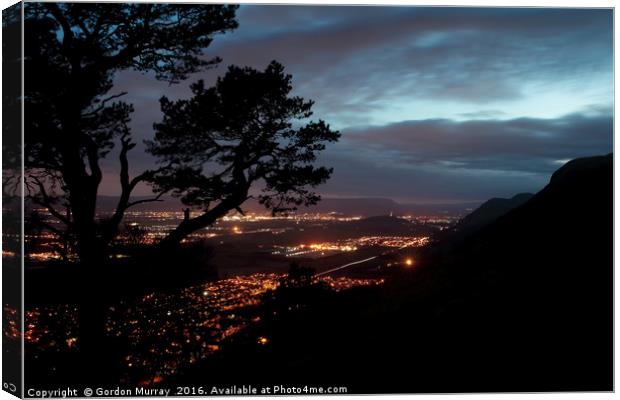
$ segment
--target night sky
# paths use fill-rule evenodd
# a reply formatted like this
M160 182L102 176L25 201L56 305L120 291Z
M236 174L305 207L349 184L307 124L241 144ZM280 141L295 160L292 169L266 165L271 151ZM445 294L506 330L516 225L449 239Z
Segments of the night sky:
M137 141L153 136L152 123L160 119L158 99L164 94L173 99L189 96L188 84L202 77L210 84L232 64L264 69L272 59L280 61L293 76L294 94L316 101L314 118L321 118L343 133L339 143L329 146L319 162L334 167L333 178L318 191L326 197L386 197L405 202L446 202L477 201L542 189L553 171L571 158L609 153L613 150L613 109L612 10L559 9L290 6L243 6L238 10L239 29L216 37L206 54L224 59L218 68L191 76L187 81L171 86L139 73L125 71L117 76L115 90L128 90L126 100L136 107L132 127ZM101 194L116 194L115 157L111 156ZM152 166L152 160L139 145L132 153L134 173ZM137 194L148 194L146 186Z

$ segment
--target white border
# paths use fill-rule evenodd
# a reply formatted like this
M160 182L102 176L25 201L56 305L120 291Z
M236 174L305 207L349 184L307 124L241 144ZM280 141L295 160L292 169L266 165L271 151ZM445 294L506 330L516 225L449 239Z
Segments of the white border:
M313 0L311 4L389 5L451 6L490 7L544 7L577 8L581 7L590 8L596 7L605 8L614 8L614 2L610 0L592 0L588 1L568 0L559 1L555 0L487 1L447 1L427 0L423 1L401 0L340 0L336 1L324 0ZM373 397L381 399L411 397L415 396L416 399L436 399L447 398L456 400L477 398L490 399L498 397L502 399L533 399L542 398L551 400L560 399L601 399L614 398L616 393L553 393L551 394L491 394L437 395L378 395ZM614 162L614 211L620 203L617 182L620 171L620 166ZM253 0L246 0L242 3L297 4L309 4L298 0L271 0L267 1ZM312 399L324 398L335 399L364 399L369 396L334 396L330 397L322 396L301 396ZM148 2L167 2L204 3L207 1L195 0L152 0ZM16 1L8 0L0 0L2 10L16 3ZM614 25L614 54L617 54L618 34ZM1 390L0 400L7 400L16 398ZM620 239L614 234L614 249L620 248ZM619 376L618 369L614 369L615 385L619 382ZM620 217L614 212L614 229L618 224ZM614 295L614 309L618 310L618 297ZM614 78L618 73L618 66L614 59ZM618 287L618 275L614 273L614 287ZM614 139L614 153L618 153L618 144ZM614 132L617 132L618 122L614 117ZM614 347L615 359L618 359L618 348ZM210 3L229 3L231 2L214 0ZM618 331L615 318L614 325L617 339ZM614 116L616 109L616 103L614 94ZM2 376L2 368L0 362L0 376ZM230 397L234 399L244 399L240 397ZM123 0L110 0L117 2L123 2ZM2 279L0 273L0 288ZM2 118L0 110L0 123Z

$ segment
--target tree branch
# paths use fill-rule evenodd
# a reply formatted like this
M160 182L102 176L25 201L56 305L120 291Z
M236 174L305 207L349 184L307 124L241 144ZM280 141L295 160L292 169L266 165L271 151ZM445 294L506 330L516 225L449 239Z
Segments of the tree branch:
M136 205L145 203L154 202L162 202L163 200L159 199L167 192L160 192L157 196L153 198L140 200L132 202L127 203L126 208L127 209Z
M127 92L122 92L117 94L108 97L100 101L100 105L95 109L89 112L82 114L82 117L89 117L96 114L105 108L106 104L110 101L121 97L127 94Z
M107 234L110 238L115 235L124 215L125 211L129 208L139 204L158 201L163 201L159 199L167 192L162 190L156 197L150 199L146 199L130 202L131 194L137 185L151 176L158 171L146 171L138 175L130 180L129 175L129 167L128 152L136 146L131 140L129 128L125 125L120 139L121 143L121 149L119 155L120 168L119 176L121 187L121 194L114 213L108 222L108 229Z
M50 214L56 218L69 227L71 225L71 221L65 216L53 207L53 199L47 192L43 183L37 177L31 176L31 180L35 182L36 185L39 189L42 199L39 199L35 196L31 196L32 201L46 208Z
M65 240L69 240L70 236L68 232L66 232L62 231L48 223L44 222L40 222L41 225L45 228L49 230L60 237L61 239Z
M85 148L91 174L90 176L93 181L98 185L101 181L102 177L102 173L101 169L99 165L99 148L89 137L85 137Z
M46 3L45 5L50 12L59 24L60 24L63 31L63 42L62 44L65 49L67 49L71 43L73 39L73 33L71 27L69 23L63 14L60 8L57 3Z

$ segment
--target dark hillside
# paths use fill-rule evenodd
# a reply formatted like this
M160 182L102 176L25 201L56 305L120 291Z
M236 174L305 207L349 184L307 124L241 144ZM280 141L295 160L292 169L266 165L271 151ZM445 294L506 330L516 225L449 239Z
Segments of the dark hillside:
M484 226L492 222L501 216L523 204L533 197L533 194L527 193L520 193L509 199L501 198L495 198L488 200L470 214L461 219L455 228L459 231L464 232L471 232Z
M441 242L419 260L416 270L405 272L378 290L359 290L318 302L304 312L267 320L261 328L247 334L247 339L224 350L220 361L211 361L188 373L187 382L198 376L228 377L231 383L256 382L280 384L334 384L348 386L350 392L388 393L393 392L516 391L613 391L613 157L609 155L571 161L554 174L547 186L527 202L471 236L443 248ZM265 335L273 339L268 347L257 348L251 334Z

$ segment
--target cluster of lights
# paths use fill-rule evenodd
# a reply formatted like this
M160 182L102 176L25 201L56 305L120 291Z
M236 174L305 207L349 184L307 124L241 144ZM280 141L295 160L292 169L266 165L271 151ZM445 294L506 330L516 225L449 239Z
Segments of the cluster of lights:
M3 306L3 331L4 339L8 341L12 341L19 340L21 336L20 333L20 329L19 325L20 317L18 310L7 305Z
M25 312L25 327L24 336L25 342L32 346L37 350L42 351L49 351L47 350L60 351L75 348L77 344L78 324L78 311L77 307L64 304L46 307L38 307Z
M323 221L328 222L352 221L362 219L358 216L349 217L336 213L313 213L278 215L247 213L246 215L232 214L223 217L221 221L210 227L200 230L189 235L184 242L209 239L223 235L237 235L267 232L276 235L289 231L294 228L289 227L260 227L243 225L249 223L275 221L290 221L294 223ZM278 247L274 249L273 254L290 257L309 256L322 256L340 252L354 251L361 247L377 246L390 247L415 247L424 245L429 239L425 237L377 236L368 236L355 239L349 239L333 243L323 243ZM132 211L126 212L127 227L141 226L145 231L140 238L141 244L146 245L156 244L173 230L184 217L184 211ZM31 260L36 262L56 259L60 257L53 245L58 245L58 239L54 233L43 231L36 235L38 251L28 253ZM456 219L448 216L416 216L406 215L401 218L419 223L445 226L454 223ZM123 233L116 238L117 243L124 245L132 245L135 239L130 233ZM31 241L36 236L26 235L26 240ZM46 213L45 209L39 212Z
M30 252L26 253L26 256L30 259L35 261L39 261L56 260L61 259L61 257L59 253L49 251L51 252Z
M221 220L223 222L252 222L275 221L339 221L343 222L360 220L362 216L345 216L336 212L324 213L294 213L277 215L273 215L269 212L261 213L252 213L250 212L243 215L235 213L224 216ZM131 220L146 220L163 223L171 223L184 219L184 211L141 211L133 210L125 213L126 217ZM101 213L101 216L106 216L106 213ZM46 213L45 209L40 212ZM174 227L172 223L169 227Z
M305 255L326 255L327 252L331 253L340 252L349 252L356 251L358 247L346 244L342 245L337 243L320 243L316 244L311 244L307 245L303 244L296 246L287 247L285 246L273 246L277 249L271 252L275 255L283 255L287 257L297 257Z
M426 236L417 236L413 237L409 236L365 236L352 240L356 245L362 247L369 247L374 246L398 248L413 247L421 247L429 243L430 237Z
M356 287L363 287L382 285L385 281L384 279L355 279L344 277L340 277L322 276L321 281L325 283L332 289L337 292L350 289Z
M129 339L131 354L125 358L127 377L133 381L165 376L173 374L182 366L192 364L211 355L219 350L221 342L244 329L258 317L254 306L259 304L262 296L266 291L277 286L281 276L277 274L256 274L221 280L187 288L175 293L166 294L154 293L145 296L135 303L123 304L113 308L107 327L109 334Z
M420 247L428 244L430 238L427 236L363 236L363 237L336 242L319 243L311 244L302 244L294 246L275 246L271 254L276 255L283 255L287 257L312 256L323 256L339 252L352 252L357 250L362 247L374 247L374 246L395 248Z
M243 215L238 214L228 215L222 218L222 221L227 222L250 222L273 221L336 221L343 222L360 220L362 216L344 216L334 212L328 213L304 213L300 214L296 213L285 215L272 215L268 213L264 214L250 213Z
M125 338L131 351L123 359L124 382L138 382L145 384L156 382L176 373L181 368L208 357L220 350L222 341L237 334L260 319L258 306L266 292L277 288L284 275L272 273L259 273L235 277L190 287L171 293L151 293L133 302L120 302L109 309L106 327L107 334L112 337ZM24 337L30 351L74 351L79 348L78 323L78 308L67 305L50 307L37 307L26 312L26 331ZM336 278L325 276L320 279L336 292L355 287L382 284L383 280ZM5 332L5 336L19 338L18 311L10 308L4 315L14 315L14 321ZM266 337L259 337L258 345L267 345L269 341Z
M407 220L411 222L415 222L420 224L435 225L450 225L455 223L463 217L459 215L447 215L437 216L433 215L427 216L422 216L404 215L399 218Z
M16 256L16 253L12 251L2 249L2 257L11 258Z

